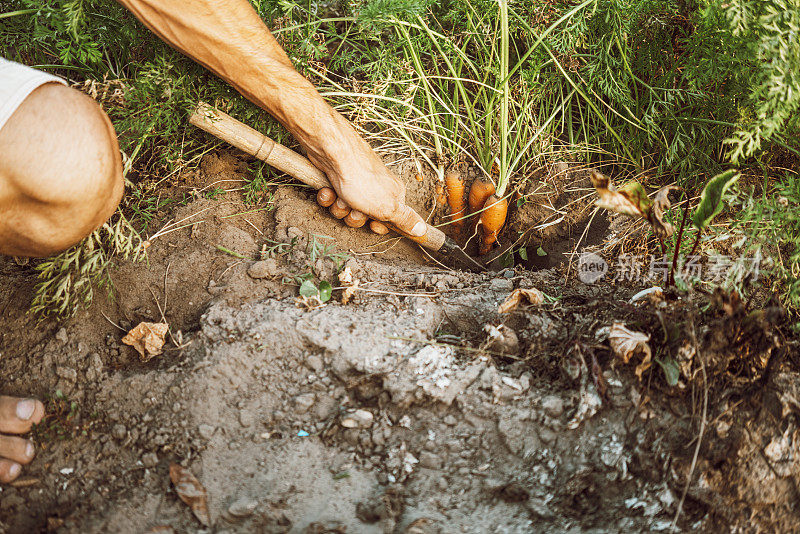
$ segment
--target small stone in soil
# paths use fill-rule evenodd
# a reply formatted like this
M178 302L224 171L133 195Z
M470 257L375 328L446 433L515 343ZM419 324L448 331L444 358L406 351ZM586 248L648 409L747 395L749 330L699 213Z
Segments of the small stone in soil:
M442 466L442 459L437 455L433 453L426 450L420 451L419 460L419 465L424 468L433 469L440 469Z
M273 258L268 258L268 259L256 262L249 267L247 272L249 276L255 279L263 279L275 275L278 270L277 261Z
M509 291L513 290L513 281L507 279L501 278L494 278L490 283L490 289L494 291Z
M548 428L543 426L539 430L539 434L541 441L549 445L553 443L557 439L557 434L553 431Z
M326 419L335 413L338 405L337 401L333 398L328 396L324 396L315 404L313 413L317 418L322 420Z
M244 497L236 500L230 504L227 510L230 515L238 518L247 517L253 514L259 502L249 498Z
M248 427L252 425L255 421L254 415L250 412L242 408L239 412L239 420L240 424L244 427Z
M296 396L294 400L295 409L296 413L301 414L305 413L314 405L315 399L315 395L312 393L307 393Z
M213 434L215 429L213 426L206 424L200 424L198 427L198 432L201 437L205 439L210 439Z
M77 373L75 369L69 367L61 366L56 366L56 375L60 377L69 382L75 382L77 379Z
M359 409L349 413L342 418L341 423L345 428L368 428L372 426L374 417L372 413L366 410Z
M67 343L68 339L67 333L65 328L61 327L57 332L55 336L55 339L63 344Z
M157 454L153 452L149 452L144 454L141 459L144 466L148 468L152 468L158 465L158 458Z
M309 368L316 373L320 373L323 369L324 365L323 361L321 357L317 355L311 355L306 359L306 363Z
M117 440L122 440L126 437L127 433L127 429L124 425L120 424L115 424L112 428L112 437Z
M542 399L542 403L541 404L542 408L547 415L553 418L558 418L563 414L564 408L563 400L559 397L554 395L548 395Z

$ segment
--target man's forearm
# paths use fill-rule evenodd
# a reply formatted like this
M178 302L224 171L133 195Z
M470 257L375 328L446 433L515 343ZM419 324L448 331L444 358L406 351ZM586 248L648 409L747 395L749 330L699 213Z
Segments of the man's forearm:
M136 15L146 26L168 43L203 65L227 81L246 97L269 112L285 126L306 149L313 162L324 167L337 146L335 137L345 131L354 131L347 121L325 103L312 84L296 71L283 50L246 0L185 0L178 2L171 0L117 0Z

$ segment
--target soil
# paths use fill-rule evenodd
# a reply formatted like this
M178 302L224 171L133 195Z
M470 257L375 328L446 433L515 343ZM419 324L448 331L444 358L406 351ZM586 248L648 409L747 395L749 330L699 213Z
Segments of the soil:
M211 198L193 194L189 203L157 213L155 229L173 220L196 223L152 240L147 263L122 262L113 272L115 299L97 293L92 305L64 323L39 323L26 312L36 278L33 269L0 257L0 341L4 394L46 398L50 415L33 433L39 453L18 483L0 489L0 532L550 532L669 531L680 505L677 527L683 531L797 531L798 522L800 376L796 366L796 341L785 335L780 310L768 303L743 303L728 295L682 297L669 292L628 303L640 288L607 281L585 286L555 260L542 271L523 265L482 274L445 269L406 242L343 227L316 205L310 192L287 186L274 188L270 210L254 211L236 190ZM568 192L559 169L549 169L542 181L562 190L547 205L569 215L522 245L542 248L554 257L575 247L590 217L580 190L580 171L562 172L579 186ZM649 335L655 358L674 358L681 367L678 386L670 387L658 363L636 376L641 353L626 364L609 348L608 329L616 321ZM177 198L225 179L232 186L247 179L246 166L234 154L208 154L200 168L163 192ZM146 362L120 338L137 323L163 319L171 326L164 353ZM210 525L203 525L179 497L168 473L175 462L194 474L207 492ZM342 287L338 273L347 273L359 288L347 303L340 288L326 304L298 297L298 283L306 274ZM445 215L431 203L432 178L399 167L408 182L410 203L437 222ZM526 201L512 217L505 239L542 220L543 199L525 192ZM515 289L540 289L546 301L500 314L498 308ZM591 226L589 241L601 242L607 223Z

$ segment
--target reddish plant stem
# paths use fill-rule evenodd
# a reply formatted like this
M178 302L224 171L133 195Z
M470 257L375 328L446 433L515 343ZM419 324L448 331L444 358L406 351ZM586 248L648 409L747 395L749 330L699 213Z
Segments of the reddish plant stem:
M701 238L702 234L702 230L698 228L696 238L693 246L689 255L690 256L694 255L698 248Z
M678 236L677 237L675 248L673 254L672 262L667 284L667 288L668 287L674 284L674 274L677 266L677 262L681 243L687 217L689 209L688 210L688 204L684 208L684 212L682 218Z

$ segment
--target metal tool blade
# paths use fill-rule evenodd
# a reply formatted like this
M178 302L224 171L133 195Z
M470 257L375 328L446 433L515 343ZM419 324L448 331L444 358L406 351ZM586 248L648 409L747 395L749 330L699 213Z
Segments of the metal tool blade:
M445 258L456 264L464 270L480 272L486 271L486 268L468 254L451 238L447 237L438 252Z

